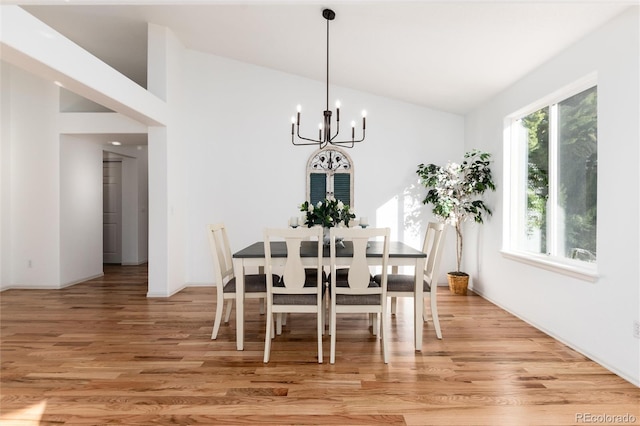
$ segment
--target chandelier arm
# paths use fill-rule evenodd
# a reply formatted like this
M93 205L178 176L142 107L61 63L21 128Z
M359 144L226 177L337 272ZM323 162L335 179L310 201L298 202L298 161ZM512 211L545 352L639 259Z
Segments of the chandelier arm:
M308 145L320 145L324 142L302 137L297 137L301 140L305 140L310 142L295 142L295 140L293 136L292 137L292 144L297 146Z
M296 127L297 134L295 135L300 139L308 141L313 142L313 144L320 144L324 141L321 140L321 138L317 139L313 139L304 137L300 135L300 131L299 130L300 128L299 123ZM310 144L296 144L299 145L312 145Z
M304 142L300 142L296 143L294 135L292 133L292 144L297 146L310 145L321 145L322 141L321 140L317 140L304 137L299 134L299 126L298 128L297 137L298 139L302 140L309 141L309 143Z
M336 145L338 145L347 148L353 148L355 143L363 142L365 138L365 131L363 130L362 138L358 140L344 141L331 141L331 144ZM350 143L350 146L346 145Z
M333 140L338 136L340 129L339 124L339 120L337 120L336 125L336 131L333 137L330 138L329 142L333 143Z

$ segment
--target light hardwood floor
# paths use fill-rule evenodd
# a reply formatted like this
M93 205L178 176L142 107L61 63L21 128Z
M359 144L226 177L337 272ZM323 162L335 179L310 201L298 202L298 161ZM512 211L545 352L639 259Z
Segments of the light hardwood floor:
M291 315L282 335L273 340L270 364L262 364L265 322L258 310L258 301L247 302L245 351L235 351L235 318L221 328L217 341L210 340L215 302L215 288L189 288L167 299L146 299L146 266L134 267L105 267L105 277L60 290L7 290L1 294L1 342L0 425L98 425L113 424L136 425L290 424L481 425L566 425L594 423L623 424L621 415L640 424L640 389L476 295L452 296L446 288L438 289L443 340L437 340L431 323L425 325L423 352L414 352L412 337L412 310L410 301L399 303L397 316L391 320L390 364L383 364L379 343L370 335L364 315L342 317L338 324L336 365L316 363L315 325L310 316ZM324 354L328 361L329 335L324 339Z

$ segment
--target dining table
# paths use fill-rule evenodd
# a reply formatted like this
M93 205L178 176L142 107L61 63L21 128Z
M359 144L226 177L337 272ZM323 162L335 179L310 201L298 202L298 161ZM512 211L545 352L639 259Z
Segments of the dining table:
M413 266L415 275L414 336L415 351L421 351L422 346L424 297L423 292L423 272L427 254L400 241L390 241L388 264L392 269L391 273L396 273L399 266ZM263 268L265 264L264 242L258 241L232 254L236 280L236 342L237 350L244 350L244 277L246 268ZM310 241L303 241L301 246L300 253L303 263L312 266L317 265L318 249L317 243ZM370 241L366 252L368 263L372 265L381 265L384 244L380 241ZM287 256L287 250L285 241L271 242L271 253L274 264L280 259L283 266ZM353 247L351 242L345 241L336 244L336 259L353 257ZM324 245L322 256L322 264L326 267L330 267L330 258L329 245Z

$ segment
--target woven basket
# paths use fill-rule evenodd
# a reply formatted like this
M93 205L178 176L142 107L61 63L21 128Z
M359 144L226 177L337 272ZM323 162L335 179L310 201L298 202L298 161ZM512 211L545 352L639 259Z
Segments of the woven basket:
M458 295L466 295L468 286L469 279L469 275L457 275L447 274L449 286L451 293Z

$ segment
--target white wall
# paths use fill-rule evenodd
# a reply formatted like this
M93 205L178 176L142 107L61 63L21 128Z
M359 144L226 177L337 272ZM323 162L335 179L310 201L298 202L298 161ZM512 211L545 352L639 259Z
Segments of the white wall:
M90 114L58 114L58 86L3 62L2 67L2 182L0 186L2 247L0 254L1 275L0 290L12 287L33 288L58 288L102 275L102 152L104 147L88 134L59 135L60 131L69 132L87 132L107 126L112 132L140 130L139 126L117 114L100 117ZM141 263L147 260L147 160L146 149L122 148L128 172L123 192L127 198L124 205L132 214L126 217L128 225L125 241L125 263Z
M149 134L149 257L149 282L148 297L166 297L182 289L185 284L185 229L187 221L186 190L186 177L185 150L189 148L186 140L187 136L183 89L184 48L176 37L168 29L151 24L148 31L149 49L148 82L150 91L160 97L167 99L168 113L168 127L149 127Z
M60 151L57 131L58 87L51 82L43 80L14 67L2 62L2 87L3 107L2 120L2 138L3 154L9 154L8 164L3 158L2 211L2 279L1 288L18 287L58 288L60 281L60 212L59 159Z
M10 259L9 255L10 243L10 203L11 161L10 126L3 125L10 122L10 92L8 89L10 85L10 71L9 66L0 61L0 93L3 93L0 97L0 134L0 291L9 285L10 279Z
M465 268L474 274L473 289L487 298L583 353L636 384L640 385L640 340L633 337L633 322L640 320L639 225L640 179L638 170L640 137L639 120L640 114L639 9L630 10L565 51L474 112L466 117L466 148L478 147L493 153L496 158L494 167L498 184L503 181L502 147L504 120L507 115L594 71L598 73L598 261L599 280L592 283L507 259L500 254L502 235L502 187L490 198L496 214L481 228L469 229Z
M149 212L148 205L149 207L148 199L149 195L148 190L148 148L145 146L140 148L141 154L137 159L138 185L138 242L137 263L144 263L148 261L148 245L149 231L148 220Z
M213 266L206 238L206 224L223 221L227 226L234 251L260 239L265 226L286 226L290 216L301 214L297 208L305 199L305 176L307 160L315 148L291 146L290 119L299 103L303 105L302 126L311 137L317 135L317 124L324 109L324 83L214 56L188 51L184 61L185 131L180 137L186 155L186 222L187 282L191 284L213 283ZM356 214L368 216L373 225L391 226L400 238L412 238L417 248L421 247L424 221L431 217L430 210L419 203L407 203L407 199L424 198L425 191L415 188L417 165L421 162L442 162L460 157L463 151L463 117L339 87L331 87L331 106L336 99L342 100L341 117L348 137L351 118L358 120L362 108L368 111L366 140L348 152L354 161L355 178L354 205ZM403 235L405 229L420 235ZM413 206L407 211L405 204Z
M102 275L103 239L103 197L102 145L77 136L61 135L60 142L60 251L61 285L69 285Z

